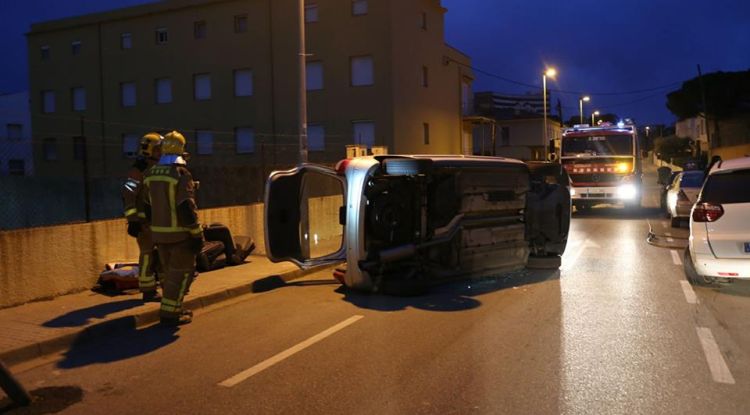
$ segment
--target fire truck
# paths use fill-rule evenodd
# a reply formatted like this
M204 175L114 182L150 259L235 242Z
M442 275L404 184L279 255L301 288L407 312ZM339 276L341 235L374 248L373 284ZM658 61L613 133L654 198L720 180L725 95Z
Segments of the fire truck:
M571 196L573 204L578 211L584 211L598 204L621 204L630 209L640 207L642 194L642 163L636 126L632 122L624 121L616 124L604 123L594 127L587 125L576 125L563 131L560 147L560 160L572 181Z

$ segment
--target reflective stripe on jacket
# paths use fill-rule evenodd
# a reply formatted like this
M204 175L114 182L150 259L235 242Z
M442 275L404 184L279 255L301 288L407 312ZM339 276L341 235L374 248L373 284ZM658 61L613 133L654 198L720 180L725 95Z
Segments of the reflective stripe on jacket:
M197 219L197 209L194 198L195 187L190 173L183 165L156 165L147 170L143 181L147 192L146 203L150 205L151 211L151 228L153 235L154 243L171 243L178 242L191 237L202 237L202 232Z

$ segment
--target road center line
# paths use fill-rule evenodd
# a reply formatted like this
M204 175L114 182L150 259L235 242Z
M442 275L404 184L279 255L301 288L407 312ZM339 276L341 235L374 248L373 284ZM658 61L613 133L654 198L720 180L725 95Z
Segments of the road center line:
M237 374L217 384L225 387L233 387L253 376L295 354L330 336L365 317L361 315L355 315L322 332L311 337L296 345L265 360L248 369Z
M696 295L689 282L685 280L680 280L680 283L685 297L687 302L690 304L697 304L698 300Z
M701 327L696 327L697 333L700 340L714 381L718 383L735 384L735 381L727 365L726 364L718 346L710 329Z
M670 237L668 237L666 238L667 242L671 242L670 243L674 242L674 239Z
M673 262L676 265L682 265L682 262L678 252L675 250L670 250Z

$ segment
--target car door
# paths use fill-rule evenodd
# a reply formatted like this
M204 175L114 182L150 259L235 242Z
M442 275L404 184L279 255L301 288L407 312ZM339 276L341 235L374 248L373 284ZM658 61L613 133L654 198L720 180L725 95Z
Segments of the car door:
M711 174L706 181L700 197L699 203L707 203L720 206L724 213L714 221L705 223L709 244L716 258L743 258L750 259L750 169L740 169L742 170L724 171Z
M668 188L666 197L667 205L667 209L668 213L672 216L677 216L677 202L678 194L680 190L680 184L682 176L682 173L677 173L674 177Z
M341 216L344 197L346 193L346 180L332 169L312 164L303 164L290 170L272 172L267 181L266 187L264 211L266 254L272 262L291 261L303 268L338 262L345 258L344 227Z

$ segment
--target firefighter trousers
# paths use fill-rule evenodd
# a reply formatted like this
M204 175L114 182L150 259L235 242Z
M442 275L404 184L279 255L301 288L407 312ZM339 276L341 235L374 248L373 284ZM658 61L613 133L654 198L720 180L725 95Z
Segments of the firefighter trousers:
M139 273L138 278L139 288L141 292L151 292L156 291L155 265L155 246L153 241L151 227L144 223L136 239L139 249Z
M160 311L160 316L170 318L178 317L182 310L182 306L183 298L187 290L192 279L195 268L195 254L191 247L190 239L188 239L174 243L161 243L157 244L161 266L164 273L160 275L162 288L162 301Z

